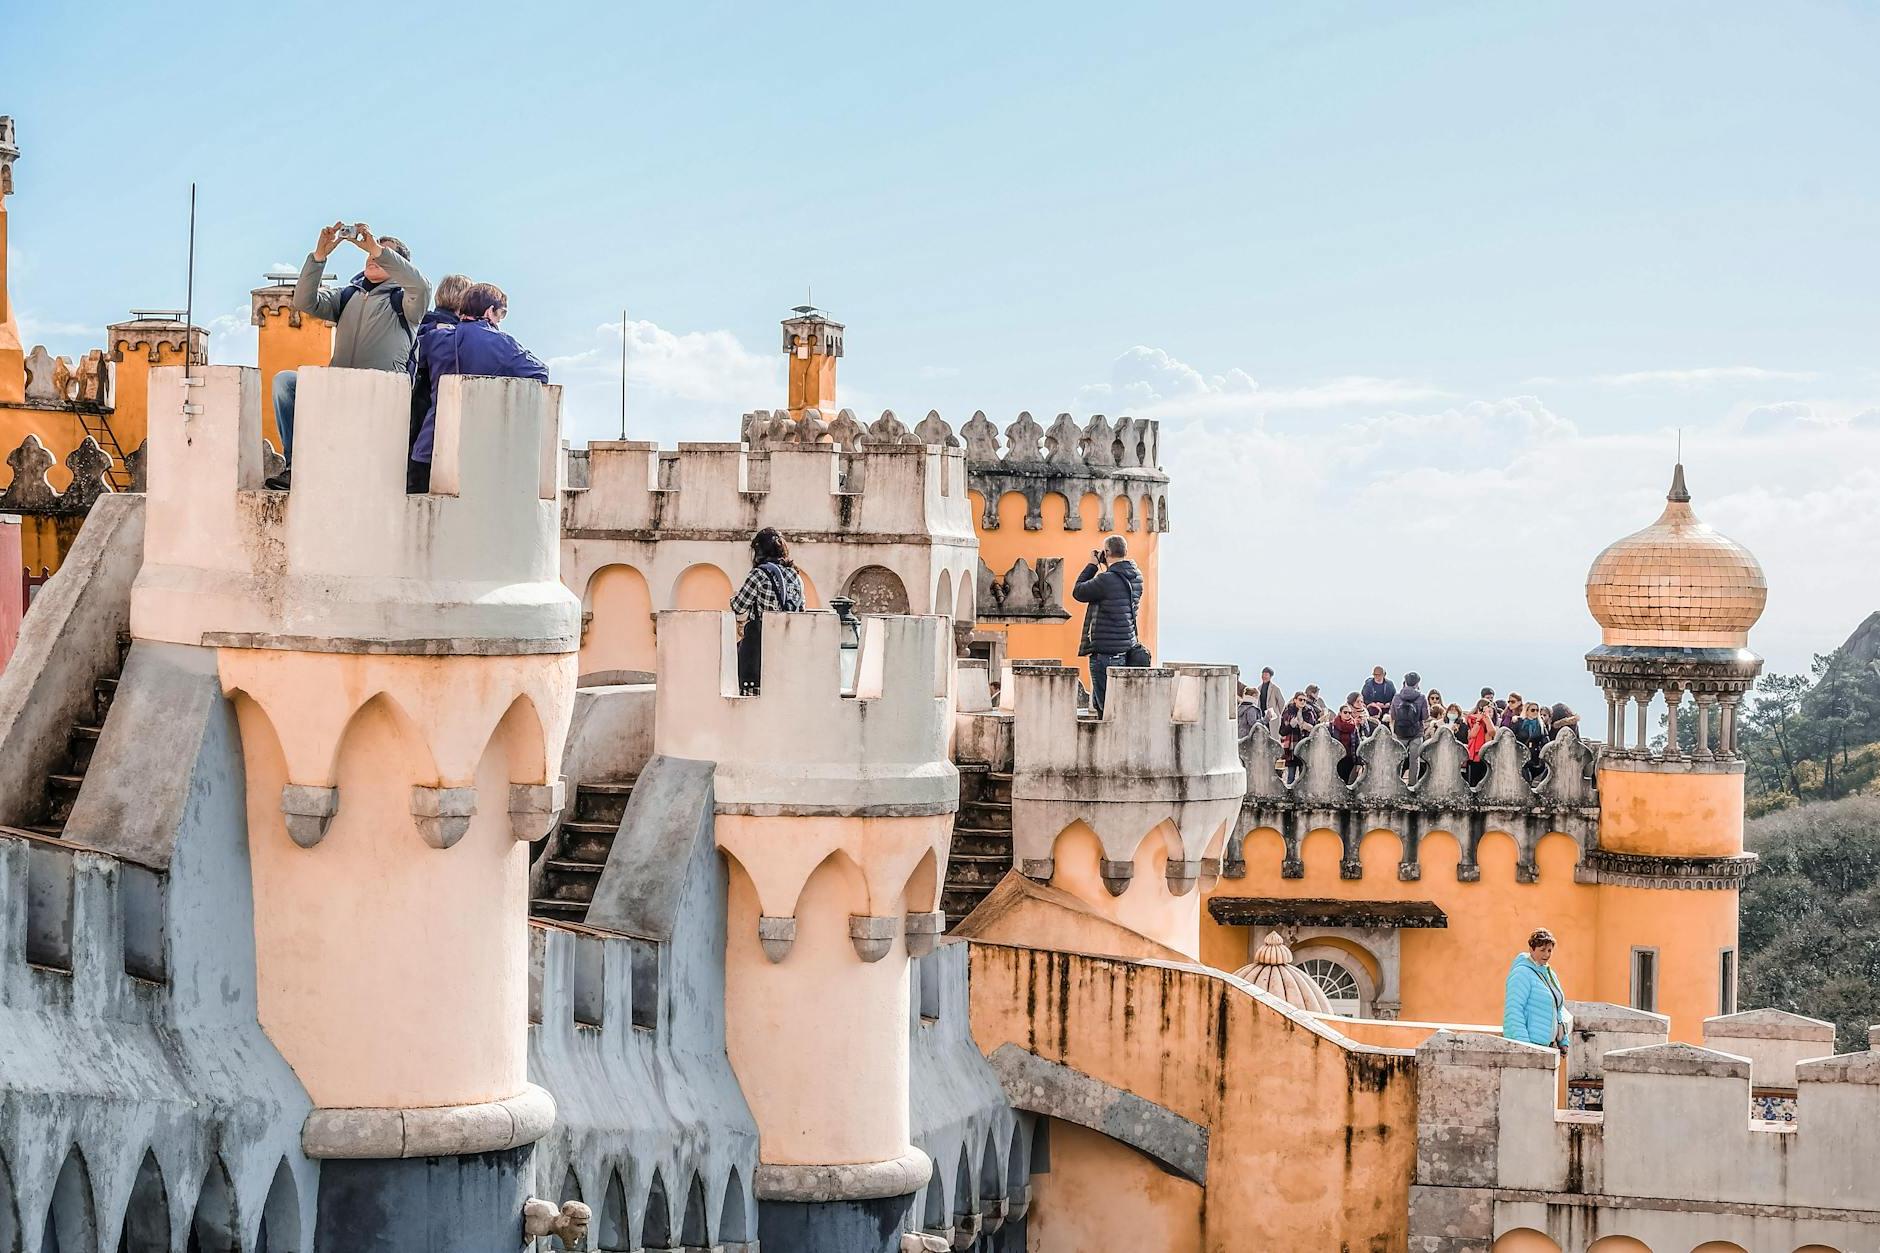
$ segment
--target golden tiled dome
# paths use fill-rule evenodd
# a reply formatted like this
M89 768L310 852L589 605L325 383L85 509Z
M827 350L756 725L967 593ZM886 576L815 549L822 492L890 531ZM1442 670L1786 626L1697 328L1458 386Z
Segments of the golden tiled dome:
M1330 1013L1331 1007L1326 995L1314 979L1292 963L1293 955L1279 932L1269 932L1255 953L1253 961L1235 974L1255 987L1307 1012Z
M1743 649L1747 644L1747 632L1762 615L1767 597L1766 579L1754 554L1695 518L1680 463L1676 468L1664 511L1653 524L1608 546L1595 560L1587 577L1587 606L1601 626L1605 645L1623 646Z

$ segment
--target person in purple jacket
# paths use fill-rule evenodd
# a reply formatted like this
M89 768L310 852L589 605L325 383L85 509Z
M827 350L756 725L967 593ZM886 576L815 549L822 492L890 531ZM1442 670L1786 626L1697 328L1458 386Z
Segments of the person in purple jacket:
M421 337L419 350L429 376L429 403L411 450L407 481L407 492L422 493L429 489L435 434L438 390L442 379L451 374L490 377L516 377L548 382L547 366L499 327L508 309L506 294L493 283L476 283L464 293L459 313L462 320L455 324L440 322L427 326Z

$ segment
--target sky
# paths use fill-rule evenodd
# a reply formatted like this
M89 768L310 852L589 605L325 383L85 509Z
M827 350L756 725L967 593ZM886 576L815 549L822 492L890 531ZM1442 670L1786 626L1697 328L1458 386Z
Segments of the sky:
M550 362L574 440L618 435L620 316L628 317L627 425L633 438L724 440L743 411L783 402L779 319L808 296L847 325L839 395L865 419L887 406L905 418L1129 413L1162 421L1172 529L1163 546L1163 655L1279 668L1282 684L1353 688L1376 662L1454 693L1486 685L1595 706L1581 658L1599 639L1583 603L1583 575L1601 547L1656 517L1680 442L1698 514L1758 554L1770 582L1769 608L1751 641L1777 671L1801 670L1880 605L1880 94L1873 84L1880 6L1845 3L1012 5L1003 7L671 4L497 6L469 1L447 7L194 5L162 24L50 5L21 6L0 49L0 111L15 116L22 150L10 203L12 295L27 341L76 354L131 308L183 304L188 184L198 184L197 308L217 363L253 363L247 293L271 267L298 265L324 222L361 219L410 243L420 268L498 281L512 297L508 328Z

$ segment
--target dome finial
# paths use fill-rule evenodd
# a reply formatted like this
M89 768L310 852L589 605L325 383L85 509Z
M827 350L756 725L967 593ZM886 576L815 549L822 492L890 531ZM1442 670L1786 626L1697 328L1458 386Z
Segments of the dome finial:
M1690 503L1691 497L1685 482L1684 469L1680 460L1675 466L1671 486L1666 498L1668 502L1681 503Z

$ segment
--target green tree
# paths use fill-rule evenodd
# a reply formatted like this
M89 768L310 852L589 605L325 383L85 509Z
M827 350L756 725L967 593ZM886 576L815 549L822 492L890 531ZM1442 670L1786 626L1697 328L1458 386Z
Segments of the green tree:
M1880 1022L1880 797L1858 796L1771 813L1748 824L1746 843L1762 860L1742 892L1740 919L1742 1005L1778 1008L1835 1022L1840 1052L1866 1048L1868 1026Z

